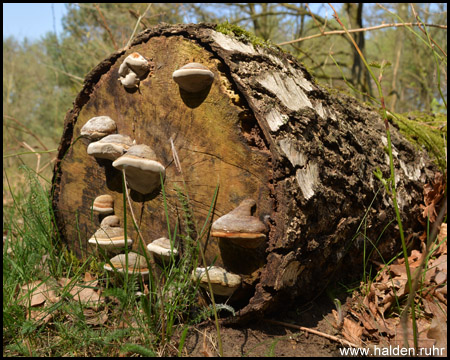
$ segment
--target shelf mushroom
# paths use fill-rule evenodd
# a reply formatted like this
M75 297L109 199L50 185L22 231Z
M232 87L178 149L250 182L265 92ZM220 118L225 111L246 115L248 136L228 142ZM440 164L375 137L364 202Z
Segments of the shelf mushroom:
M117 255L110 259L111 266L108 262L104 265L104 269L113 273L115 268L119 274L124 274L126 270L130 275L135 274L139 274L143 276L144 281L148 279L149 271L147 263L145 257L141 255L134 252L128 252L128 265L126 260L126 254L121 254ZM127 264L129 268L125 268Z
M97 197L96 197L93 204L92 209L91 207L92 210L104 215L108 214L112 214L114 211L114 200L112 196L110 195L101 195Z
M125 238L124 229L120 227L120 222L118 216L112 215L104 218L101 223L99 228L88 241L89 244L94 247L98 247L102 249L108 253L115 253L119 252L124 248L126 244L130 249L133 242L129 237Z
M130 188L144 195L151 193L161 186L160 174L162 174L163 180L165 175L165 169L163 165L156 160L156 156L153 150L149 146L140 144L131 146L126 153L113 162L114 167L120 170L125 170L126 179Z
M125 58L124 62L120 65L118 73L119 73L119 79L124 87L132 89L138 87L140 82L150 70L150 66L147 60L143 56L136 52L134 52Z
M257 204L253 199L247 199L238 204L240 205L227 214L221 217L214 222L211 229L211 236L226 240L228 239L235 244L245 248L257 248L265 242L266 238L266 225L256 217L251 216L251 208Z
M214 294L222 296L230 296L238 289L241 284L241 278L239 275L231 273L220 267L216 266L209 266L208 269L209 280L210 280L212 290ZM208 281L205 268L196 268L191 275L191 279L195 281L199 280L201 286L207 290L209 290Z
M175 257L178 253L178 250L175 248L171 246L171 241L167 238L164 237L157 239L147 245L147 249L155 255L156 255L155 258L160 259L166 262L170 261L172 252Z
M125 135L117 134L113 134L104 137L98 141L89 144L87 150L88 155L91 155L97 158L107 159L113 161L124 154L133 144L132 140L129 136Z
M115 121L108 116L98 116L90 119L86 123L81 129L80 135L86 138L91 141L96 141L108 135L116 133L117 127Z
M214 79L214 73L205 66L199 63L190 63L173 72L172 77L175 82L179 85L179 87L188 92L193 93L201 91L209 87L212 83Z

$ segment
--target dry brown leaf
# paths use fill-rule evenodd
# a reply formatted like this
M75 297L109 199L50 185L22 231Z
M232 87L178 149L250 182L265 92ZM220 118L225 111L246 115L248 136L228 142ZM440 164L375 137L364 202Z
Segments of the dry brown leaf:
M21 288L22 291L20 295L24 297L20 300L21 305L34 307L35 306L41 305L47 300L54 303L60 299L56 295L55 291L51 288L48 284L38 280L24 285Z
M418 219L423 223L424 223L423 219L429 218L429 219L432 224L436 219L437 214L436 210L436 206L440 201L444 195L445 191L445 185L446 175L445 177L440 173L435 173L435 178L432 185L430 184L425 184L423 192L424 194L424 205L421 204L420 206L423 210L422 214L423 220L422 218Z
M374 318L365 312L362 312L359 317L365 329L369 331L370 332L374 330L377 330L377 327L374 321Z
M362 344L361 336L363 332L363 327L359 325L359 324L352 320L347 318L344 318L342 334L345 338L347 340L355 344L360 345Z
M429 348L433 346L436 341L427 337L427 333L430 327L430 325L428 321L422 318L416 320L418 336L418 344L419 348ZM404 333L401 322L398 322L396 329L396 333L393 339L390 340L390 344L393 346L406 347L406 345L404 342ZM414 347L414 338L412 328L412 321L408 318L407 325L407 338L409 347Z
M435 340L435 344L434 344L436 348L444 348L445 353L441 355L446 356L447 354L447 316L440 311L435 314L432 321L431 325L427 333L427 337L431 339Z
M86 272L84 278L84 282L85 284L90 286L93 287L97 286L98 282L97 278L89 273L90 272Z
M97 309L100 304L100 303L104 302L104 299L99 296L99 295L94 289L75 285L70 291L70 293L74 296L74 300L86 305L94 308Z
M211 351L206 343L206 330L205 330L203 338L203 341L201 353L206 357L214 357L214 355Z
M29 321L31 319L36 321L37 322L42 322L46 324L53 318L53 313L48 313L45 309L41 308L43 309L32 310L28 312L26 317Z
M103 310L104 311L97 312L96 310L89 308L85 308L83 311L86 321L87 324L94 325L101 325L105 323L108 319L107 309Z

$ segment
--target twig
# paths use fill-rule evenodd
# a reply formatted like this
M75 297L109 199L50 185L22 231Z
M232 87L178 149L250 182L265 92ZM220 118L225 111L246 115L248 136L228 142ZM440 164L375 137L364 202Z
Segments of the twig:
M447 54L427 33L425 29L422 27L422 23L424 26L430 26L429 24L423 24L421 21L419 17L419 16L415 10L414 6L411 2L411 8L413 13L419 24L419 28L425 36L429 37L429 39L435 46L439 48L439 50L445 55L443 56L447 56Z
M110 37L113 43L113 45L116 51L118 50L118 47L115 40L113 35L108 25L107 24L105 19L100 9L98 4L94 4L103 22L104 26Z
M308 5L308 3L305 3L305 5L318 28L319 28L320 33L323 35L324 33L324 29L326 28L327 24L327 17L325 20L325 24L324 22L323 28L321 28L319 23L316 19L314 15Z
M22 145L26 148L33 152L37 157L36 173L38 174L39 172L40 163L41 155L37 152L29 145L25 142L22 142Z
M335 336L331 335L315 330L301 326L279 321L268 319L262 319L265 321L272 324L277 325L288 327L296 329L310 333L327 338L328 339L338 342L344 345L356 348L360 348L359 346L348 341L343 339L341 339Z
M369 31L390 27L420 26L422 25L418 22L419 23L402 23L384 24L366 28L354 29L346 30L350 33L356 32ZM336 30L334 31L324 32L306 37L284 42L277 44L279 46L304 41L323 36L330 35L344 34L347 32L344 30ZM447 29L447 25L425 24L426 26L435 27L442 29Z
M139 14L135 11L132 9L130 9L128 10L130 14L138 20L139 20ZM144 21L142 18L140 21L143 24L141 24L144 28L144 29L149 27Z
M140 22L141 22L142 18L144 18L145 17L147 12L150 8L152 4L153 3L149 3L149 4L143 14L137 19L136 24L128 42L125 48L126 49L128 49L134 36L136 32Z
M12 120L22 127L26 133L27 133L37 140L44 150L48 150L46 146L43 143L38 137L38 136L33 133L24 125L18 120L16 118L4 114L3 117L8 119Z

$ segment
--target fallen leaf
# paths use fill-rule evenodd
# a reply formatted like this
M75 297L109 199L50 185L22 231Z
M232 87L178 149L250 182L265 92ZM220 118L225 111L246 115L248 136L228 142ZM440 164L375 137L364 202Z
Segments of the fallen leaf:
M25 306L30 306L32 307L41 305L47 300L53 303L57 302L59 299L56 295L55 291L48 284L38 280L24 285L21 287L22 293L22 297L19 303Z
M108 319L107 309L106 309L102 311L98 312L95 310L90 308L86 308L82 310L85 317L86 324L95 325L101 325L105 323Z
M422 318L418 318L420 319L416 319L417 328L418 348L430 348L434 345L435 341L434 339L429 339L426 335L430 327L430 325L428 321ZM393 339L390 339L390 345L402 347L406 347L405 341L405 334L401 322L398 322L396 329L396 333ZM407 324L406 339L407 337L409 347L414 347L414 339L412 327L412 321L408 318Z
M436 348L443 348L445 352L442 356L447 356L447 317L440 310L433 318L431 325L427 333L427 337L433 340L436 340L434 344Z
M352 320L347 318L344 318L342 334L347 340L353 343L360 345L362 344L361 336L363 332L363 328L359 324Z

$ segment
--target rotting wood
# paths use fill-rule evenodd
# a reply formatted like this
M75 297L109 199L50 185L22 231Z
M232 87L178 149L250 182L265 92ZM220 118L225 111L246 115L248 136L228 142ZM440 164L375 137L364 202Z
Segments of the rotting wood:
M215 26L210 24L162 25L147 30L138 35L128 50L119 51L98 65L86 78L84 87L67 115L53 181L53 202L58 227L63 238L80 256L85 249L87 241L101 221L88 210L99 193L114 196L116 216L124 217L121 175L108 160L98 160L86 154L86 144L77 140L82 126L93 116L108 115L116 121L119 132L151 147L166 168L166 188L170 221L172 228L177 217L182 218L182 210L177 197L177 188L182 189L184 177L196 221L203 225L218 182L220 186L214 216L214 220L230 211L246 198L253 198L257 203L255 215L265 222L269 229L266 247L258 250L265 261L257 270L244 274L242 288L231 301L240 311L231 321L247 321L293 299L309 300L325 287L333 276L360 271L363 247L377 241L379 254L391 256L400 244L394 224L385 227L395 218L390 198L372 172L379 167L387 178L389 172L385 143L384 124L376 111L347 96L323 89L292 56L268 47L258 47L215 31ZM436 170L425 154L417 151L392 128L398 197L405 229L414 234L423 185ZM132 191L131 198L134 213L146 244L168 234L161 193L144 196ZM216 76L211 88L200 96L182 93L171 77L173 71L190 62L199 62L208 67ZM126 92L118 80L117 71L124 58L136 51L151 61L152 69L135 92ZM233 267L224 263L217 239L204 240L207 260L220 266ZM178 171L173 158L173 147L177 153L183 174ZM137 240L137 235L130 224L128 231Z

